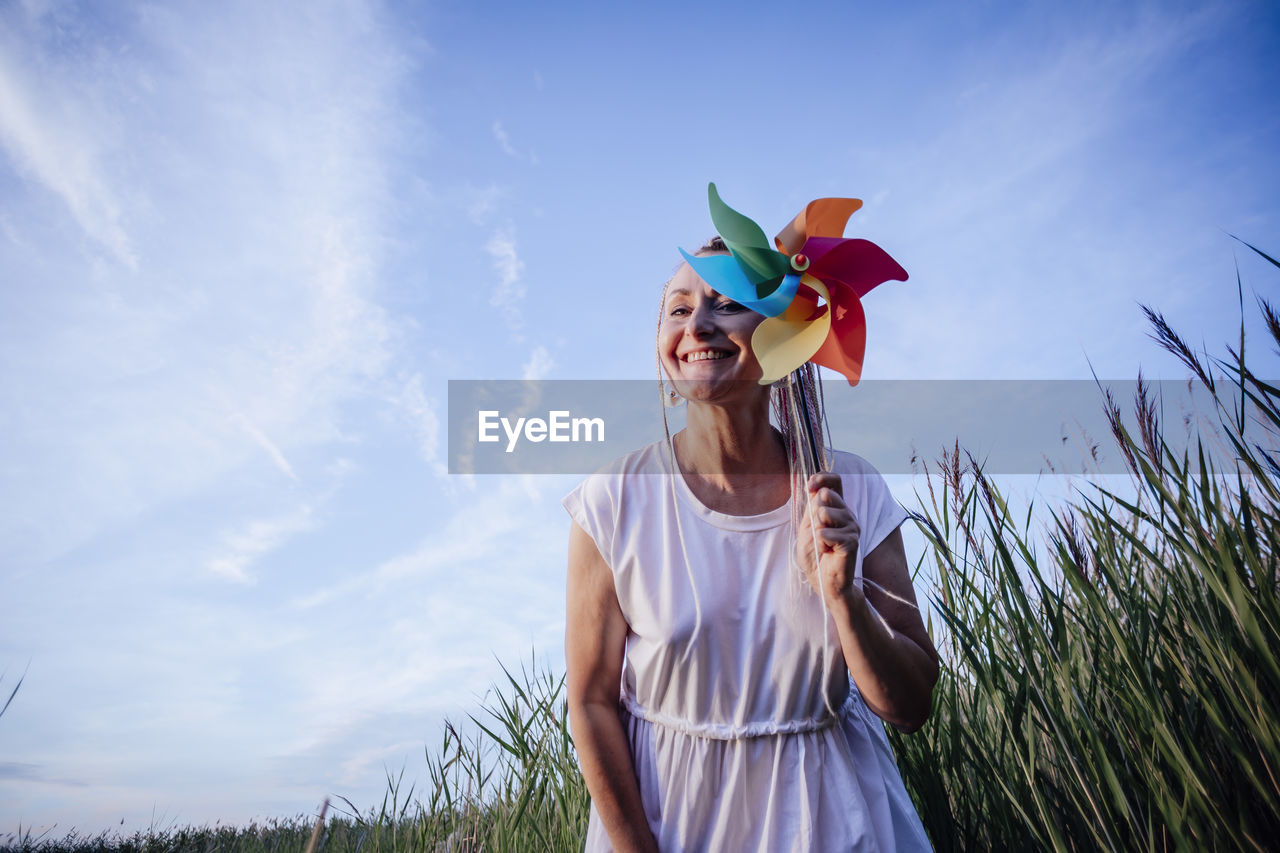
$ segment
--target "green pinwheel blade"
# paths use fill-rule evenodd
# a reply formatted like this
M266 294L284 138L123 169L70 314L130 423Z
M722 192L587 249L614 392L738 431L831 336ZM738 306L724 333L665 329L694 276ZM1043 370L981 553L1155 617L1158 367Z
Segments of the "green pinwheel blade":
M764 284L771 291L790 270L789 258L774 249L761 228L751 219L731 208L720 197L714 183L710 183L708 189L710 214L714 225L731 252L743 267L745 275L757 286Z
M708 195L711 218L721 237L728 243L733 243L745 247L769 248L770 245L762 229L751 219L728 206L721 198L713 181L708 187Z

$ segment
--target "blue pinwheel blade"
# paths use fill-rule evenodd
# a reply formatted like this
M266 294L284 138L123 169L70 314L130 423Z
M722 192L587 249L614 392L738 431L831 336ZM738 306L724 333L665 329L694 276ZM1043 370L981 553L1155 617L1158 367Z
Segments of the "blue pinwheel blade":
M739 263L730 255L693 256L681 249L681 253L697 274L701 278L717 292L765 316L777 316L785 310L795 296L799 281L799 276L785 276L777 288L763 298L758 295L756 284L749 279Z

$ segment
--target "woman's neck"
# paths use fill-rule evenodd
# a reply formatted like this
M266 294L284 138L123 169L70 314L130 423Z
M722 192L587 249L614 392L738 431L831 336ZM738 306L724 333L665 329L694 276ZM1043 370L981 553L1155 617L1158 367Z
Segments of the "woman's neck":
M788 499L790 492L786 454L781 437L769 422L767 407L724 407L707 404L691 403L688 408L687 427L674 438L677 461L686 482L699 500L711 509L735 515L749 515L763 513L781 506Z

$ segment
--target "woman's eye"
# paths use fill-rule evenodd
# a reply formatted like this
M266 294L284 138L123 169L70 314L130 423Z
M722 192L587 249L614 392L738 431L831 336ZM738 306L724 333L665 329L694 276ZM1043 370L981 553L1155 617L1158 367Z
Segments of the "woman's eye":
M689 308L682 306L678 306L671 309L668 316L683 316L689 312Z
M718 305L719 309L725 311L736 311L743 310L744 306L739 303L728 300L725 300Z

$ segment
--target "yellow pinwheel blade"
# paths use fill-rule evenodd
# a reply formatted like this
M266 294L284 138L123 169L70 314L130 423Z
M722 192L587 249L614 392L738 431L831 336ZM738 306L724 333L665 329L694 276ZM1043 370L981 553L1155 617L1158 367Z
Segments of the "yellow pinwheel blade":
M831 312L829 308L813 319L809 319L815 308L815 302L797 297L782 315L764 319L752 335L752 349L763 370L760 384L772 384L802 365L816 353L828 336L831 326ZM801 278L801 284L808 286L830 305L828 289L817 279L806 275Z

